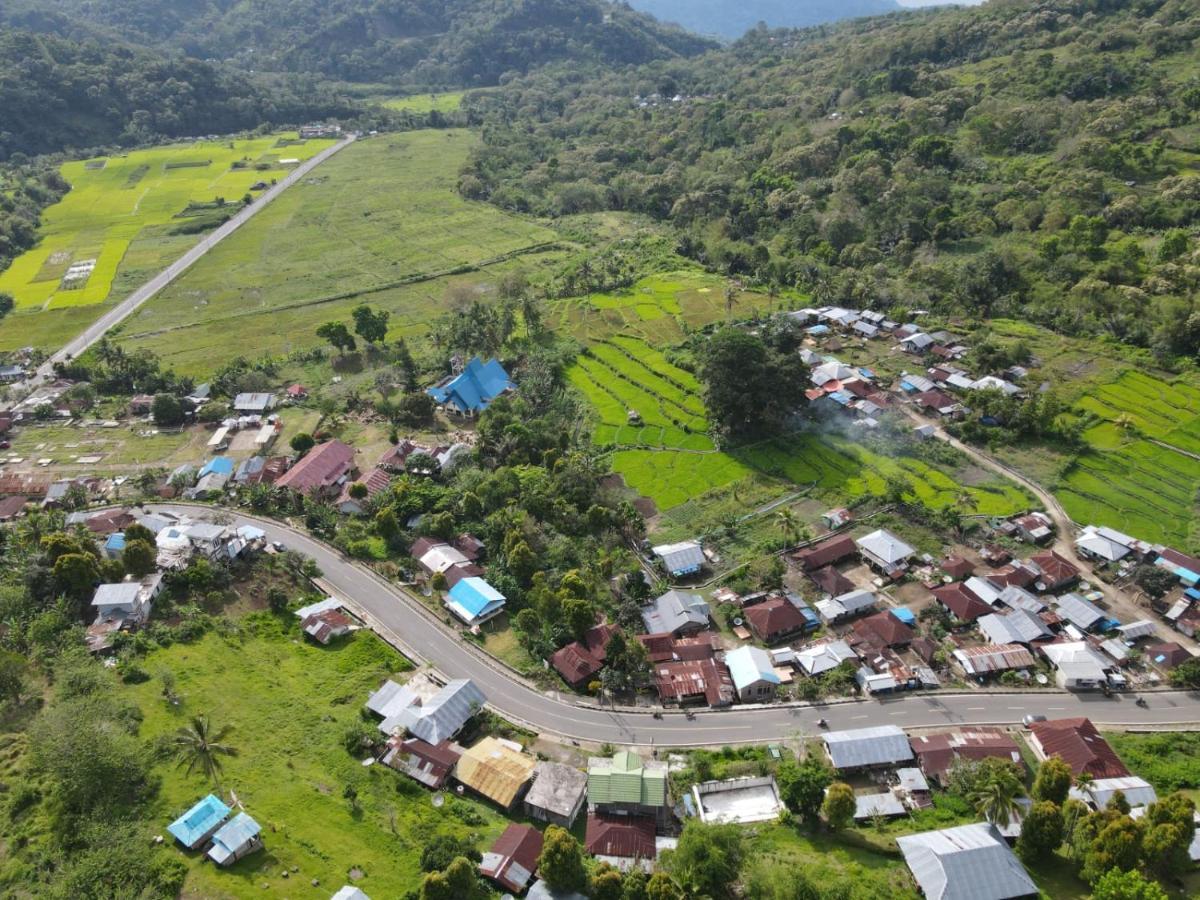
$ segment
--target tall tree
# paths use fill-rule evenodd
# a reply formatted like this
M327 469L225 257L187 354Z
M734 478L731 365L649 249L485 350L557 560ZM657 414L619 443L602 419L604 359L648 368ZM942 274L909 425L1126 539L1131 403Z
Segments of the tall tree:
M1036 801L1048 801L1059 806L1066 801L1072 782L1072 772L1068 764L1061 757L1051 756L1041 762L1031 788L1031 797Z
M586 871L584 867L582 849L577 839L567 830L558 826L552 825L545 830L542 851L538 861L538 870L541 876L552 889L564 891L581 891L586 883Z
M737 328L727 327L718 331L710 340L701 355L700 377L704 384L704 399L714 425L731 439L743 439L771 434L781 428L786 417L798 408L803 399L804 372L798 357L774 353L758 336Z
M781 797L789 809L811 823L816 821L823 801L826 788L832 783L832 772L821 760L811 757L798 764L789 760L780 766L777 772L777 779L780 787Z
M1157 883L1148 879L1136 870L1125 871L1114 869L1103 874L1093 886L1091 900L1168 900L1168 895Z
M822 806L822 811L830 828L835 831L843 829L852 823L856 807L855 793L850 786L842 782L834 782L827 790Z
M742 834L738 826L730 824L705 824L693 819L685 824L676 848L668 853L662 863L664 869L689 897L705 897L714 900L732 896L737 882L744 853Z
M339 321L329 321L318 327L315 334L329 343L343 355L348 350L353 351L356 347L356 341L344 323Z
M141 578L154 572L156 568L156 548L151 544L141 539L132 541L127 541L121 555L121 562L127 572L136 577Z
M386 310L372 310L369 306L362 304L352 310L352 315L355 325L355 333L369 344L373 345L383 342L386 338L390 313Z
M238 751L228 744L222 743L232 730L232 726L226 725L214 730L206 715L194 716L189 725L178 729L172 742L179 766L185 766L188 775L198 768L219 788L222 765L221 758L236 756Z
M978 813L991 822L1002 827L1009 826L1017 812L1016 791L1011 783L999 779L983 785L969 798Z
M1047 800L1037 800L1025 814L1021 824L1021 829L1016 848L1022 859L1028 862L1038 862L1047 858L1059 847L1063 840L1064 824L1062 813L1057 805Z

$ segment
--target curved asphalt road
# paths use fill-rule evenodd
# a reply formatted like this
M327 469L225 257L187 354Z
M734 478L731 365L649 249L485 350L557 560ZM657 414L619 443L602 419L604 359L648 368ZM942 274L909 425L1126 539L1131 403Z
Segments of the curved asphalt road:
M353 142L356 138L352 133L343 139L300 164L283 179L265 191L251 204L243 208L215 231L201 240L183 255L137 289L124 300L103 315L43 363L27 380L14 386L31 390L46 377L52 376L54 363L70 360L84 351L143 304L177 278L212 248L237 230L256 214L316 167Z
M318 540L280 523L229 510L177 505L156 505L152 508L204 518L218 514L236 524L250 524L262 528L270 538L312 558L322 568L324 585L382 635L418 661L430 665L448 678L470 678L480 686L494 710L537 731L588 742L667 747L758 743L820 733L815 721L823 715L834 730L889 724L907 728L943 727L974 724L1017 725L1025 714L1041 714L1051 718L1086 715L1099 725L1150 727L1200 724L1200 693L1156 692L1146 694L1149 708L1136 707L1133 694L1109 699L1099 695L1058 692L901 694L887 700L865 699L815 706L737 706L723 711L698 711L693 721L676 711L664 711L660 721L645 713L580 704L574 696L538 690L464 639L415 598Z

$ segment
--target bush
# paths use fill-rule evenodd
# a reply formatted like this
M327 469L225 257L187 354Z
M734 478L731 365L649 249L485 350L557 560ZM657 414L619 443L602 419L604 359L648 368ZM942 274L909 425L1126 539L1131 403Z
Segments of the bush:
M357 758L367 753L373 753L379 739L379 730L372 724L359 720L348 726L343 736L343 745L347 752Z

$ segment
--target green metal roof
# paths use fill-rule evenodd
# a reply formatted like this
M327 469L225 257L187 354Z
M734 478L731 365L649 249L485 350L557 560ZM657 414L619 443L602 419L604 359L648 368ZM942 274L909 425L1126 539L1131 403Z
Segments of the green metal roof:
M639 755L628 751L618 752L611 760L592 760L589 765L588 776L588 799L593 804L619 803L634 804L656 808L666 806L667 786L666 770L660 768L646 769Z

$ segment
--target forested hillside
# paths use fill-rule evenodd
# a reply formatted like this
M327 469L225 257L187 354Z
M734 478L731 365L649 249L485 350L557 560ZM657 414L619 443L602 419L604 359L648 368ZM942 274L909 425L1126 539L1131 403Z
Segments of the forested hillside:
M117 43L94 40L79 42L60 37L0 28L0 159L0 163L18 154L30 155L116 144L134 145L159 138L231 132L268 123L294 123L331 115L352 115L356 108L307 78L267 87L245 76L205 62L163 55Z
M183 50L194 57L227 59L259 71L317 72L351 81L387 81L406 85L458 87L496 84L504 73L522 73L545 63L564 60L620 66L699 52L710 45L704 40L607 0L513 0L501 3L476 0L261 0L251 4L227 0L13 0L4 16L19 26L65 34L101 29L131 39Z
M1200 223L1200 4L1195 0L1055 0L1031 3L995 1L977 9L911 12L801 32L754 32L728 50L595 78L548 70L470 102L486 120L484 145L462 182L463 193L515 209L555 215L604 208L643 212L676 225L683 251L721 270L765 283L801 286L823 302L1030 319L1068 333L1100 335L1152 348L1165 362L1200 351L1200 263L1193 234Z
M674 22L699 33L719 35L736 39L761 22L771 27L807 27L851 18L891 13L902 7L894 0L779 0L629 0L633 7L651 14L665 22Z

